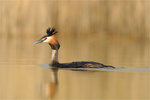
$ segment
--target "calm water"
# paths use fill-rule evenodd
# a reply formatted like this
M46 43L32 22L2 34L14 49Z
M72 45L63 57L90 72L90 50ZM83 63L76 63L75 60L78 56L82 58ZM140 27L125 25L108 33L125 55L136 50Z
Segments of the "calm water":
M98 40L85 42L77 39L70 39L68 38L64 40L60 39L61 45L60 53L59 58L60 62L65 62L85 60L91 60L101 62L105 64L109 64L115 66L121 66L114 69L85 69L87 70L79 69L58 69L50 68L49 64L51 54L50 53L51 51L48 45L44 44L38 45L32 45L32 42L37 39L30 40L9 39L9 41L1 40L0 57L0 100L62 100L150 100L150 69L149 65L150 65L148 52L149 48L149 43L144 43L140 44L137 42L131 42L127 43L121 42L120 43L112 41L112 42L97 42L101 40ZM127 49L129 43L131 47Z

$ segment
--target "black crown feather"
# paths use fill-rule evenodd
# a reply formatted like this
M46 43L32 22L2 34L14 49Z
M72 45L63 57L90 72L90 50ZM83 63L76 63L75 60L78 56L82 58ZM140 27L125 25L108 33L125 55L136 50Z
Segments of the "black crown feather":
M46 31L47 35L50 36L51 36L57 33L57 30L56 32L54 27L52 28L48 28Z

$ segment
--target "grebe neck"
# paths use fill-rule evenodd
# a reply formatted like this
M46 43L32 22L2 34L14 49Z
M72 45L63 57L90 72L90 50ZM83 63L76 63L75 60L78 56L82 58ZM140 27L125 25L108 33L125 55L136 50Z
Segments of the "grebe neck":
M58 63L58 51L60 47L60 44L59 43L54 36L53 36L50 42L49 41L50 48L51 46L52 52L51 63L49 64L54 65Z
M52 65L56 63L58 63L58 49L52 49L52 53L51 62Z

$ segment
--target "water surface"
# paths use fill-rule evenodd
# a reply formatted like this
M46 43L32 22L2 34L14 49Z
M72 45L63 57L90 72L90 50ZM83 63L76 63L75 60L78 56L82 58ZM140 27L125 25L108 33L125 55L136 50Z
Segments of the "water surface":
M32 44L32 40L17 42L16 40L12 40L9 44L5 41L1 42L0 55L0 99L3 100L52 100L50 99L57 100L101 100L99 99L108 100L150 100L150 71L149 62L147 62L148 55L140 55L148 50L146 45L145 48L138 50L136 48L141 48L139 44L135 45L135 49L132 47L136 51L136 56L130 50L124 54L122 47L112 44L107 46L103 44L92 48L92 52L87 48L91 46L85 43L84 48L82 47L83 43L79 46L74 45L80 41L75 42L71 42L72 45L68 45L68 42L64 41L60 50L59 54L60 54L59 58L60 62L65 62L85 60L91 60L96 61L115 66L121 66L114 69L107 69L103 68L99 69L86 69L78 68L80 69L58 68L53 68L49 66L50 59L51 53L49 45L44 44L33 46ZM114 52L114 46L115 46L118 52ZM140 61L138 57L146 58ZM132 57L126 56L128 55L132 55ZM73 49L77 47L79 49Z

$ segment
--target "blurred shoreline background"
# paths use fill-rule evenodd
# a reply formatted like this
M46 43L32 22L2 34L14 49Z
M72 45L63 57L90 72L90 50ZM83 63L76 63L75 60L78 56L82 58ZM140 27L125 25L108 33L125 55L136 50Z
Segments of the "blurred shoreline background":
M149 8L150 1L146 0L91 0L87 1L83 0L79 1L80 0L63 0L65 1L59 0L5 0L1 0L0 2L1 8L0 6L1 17L0 15L1 21L1 25L2 25L0 29L1 35L5 37L14 37L19 36L31 38L33 37L30 35L41 34L39 33L42 29L43 30L49 26L53 26L58 27L60 31L66 35L74 35L72 36L80 35L84 37L87 35L94 34L94 35L99 34L104 35L108 34L109 35L124 35L130 38L137 38L141 40L142 39L149 38L149 33L150 19Z

